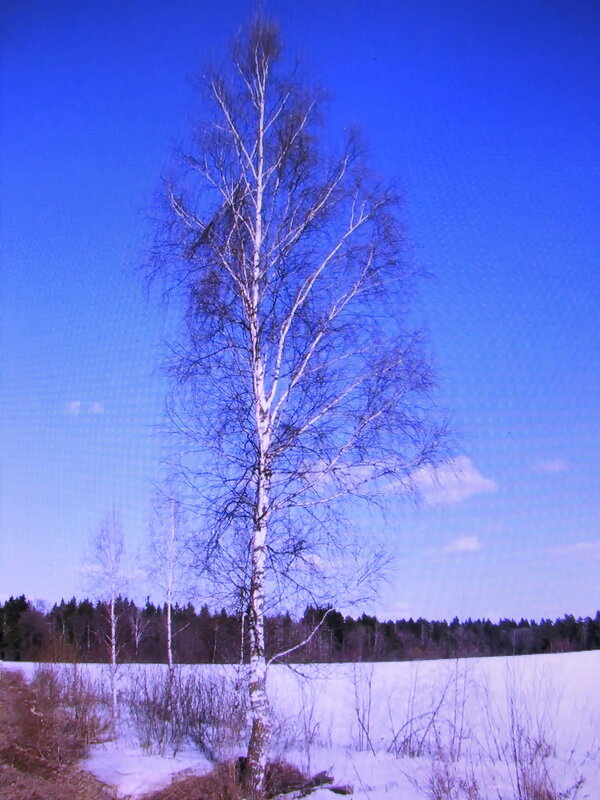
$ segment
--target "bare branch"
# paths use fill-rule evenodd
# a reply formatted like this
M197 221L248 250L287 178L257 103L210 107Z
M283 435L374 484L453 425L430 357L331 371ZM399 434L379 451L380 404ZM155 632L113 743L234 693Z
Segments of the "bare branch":
M270 665L275 662L305 646L309 643L321 628L330 612L334 610L331 606L325 612L318 624L313 629L309 636L296 645L275 655L268 660L267 664Z

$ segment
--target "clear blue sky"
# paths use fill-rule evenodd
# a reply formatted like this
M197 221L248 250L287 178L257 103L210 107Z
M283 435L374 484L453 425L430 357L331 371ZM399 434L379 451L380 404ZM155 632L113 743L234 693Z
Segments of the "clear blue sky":
M362 2L272 2L265 7L278 18L288 53L299 56L307 72L329 90L331 135L356 122L366 131L375 167L402 187L413 260L437 276L423 284L417 313L426 323L440 380L440 402L451 410L463 447L460 479L449 470L436 487L423 482L425 505L388 520L385 534L398 558L377 610L384 616L549 616L593 613L600 605L600 52L600 6L593 2L531 0ZM87 541L112 503L121 507L130 551L142 547L161 442L158 431L166 386L157 372L166 320L158 306L145 300L139 266L151 229L146 213L175 142L185 133L197 99L187 80L206 61L220 56L250 7L245 2L127 2L30 2L2 3L1 14L0 543L0 596L21 593L51 601L82 591L79 569Z

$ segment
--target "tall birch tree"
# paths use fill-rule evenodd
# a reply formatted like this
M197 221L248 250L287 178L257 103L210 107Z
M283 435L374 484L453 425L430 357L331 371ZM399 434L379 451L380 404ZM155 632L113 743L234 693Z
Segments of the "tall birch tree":
M101 524L97 532L92 539L92 563L89 568L89 576L104 606L104 613L108 629L104 637L108 652L111 698L111 722L114 731L117 718L117 691L118 661L120 648L118 638L119 620L123 611L118 605L128 585L124 561L124 538L122 524L117 510L113 507Z
M244 778L248 796L262 797L271 726L267 689L266 610L285 596L290 603L340 588L334 579L357 561L361 550L348 523L359 499L389 498L408 487L414 471L435 461L445 434L431 409L432 376L419 336L406 322L414 275L405 259L397 196L370 173L357 136L351 133L336 155L323 126L322 97L285 69L277 27L258 18L238 36L227 68L204 73L205 111L166 183L166 224L160 227L153 252L152 273L162 273L167 291L184 301L182 336L172 343L170 366L173 383L168 415L179 435L177 469L186 501L198 511L201 566L218 579L233 575L237 596L245 597L250 651L248 686L252 725ZM366 561L357 584L370 576L377 557Z
M190 575L189 561L185 547L185 522L181 505L171 490L166 495L160 494L155 503L155 512L150 529L150 537L151 563L148 571L150 579L162 591L165 601L166 651L168 668L171 674L174 666L173 649L174 640L177 633L173 628L173 607L187 589Z

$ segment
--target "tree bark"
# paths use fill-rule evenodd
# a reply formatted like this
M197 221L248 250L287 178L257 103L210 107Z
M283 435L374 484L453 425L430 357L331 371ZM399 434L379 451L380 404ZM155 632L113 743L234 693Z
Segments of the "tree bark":
M248 749L244 782L244 787L252 798L260 798L263 794L268 753L271 735L271 721L267 690L267 666L265 644L265 623L264 608L265 604L266 550L268 502L268 472L265 460L261 452L257 504L255 519L252 554L252 571L249 612L250 655L249 698L252 720L252 729ZM263 429L262 441L268 443L268 433Z
M265 90L269 63L257 47L257 86L256 90L257 112L256 173L253 250L249 318L253 388L258 451L256 499L254 513L250 602L250 634L251 640L249 698L252 720L252 730L248 748L244 786L252 798L261 798L263 794L268 753L271 735L271 721L267 690L267 667L265 645L265 583L267 564L267 520L269 512L270 456L270 411L265 388L265 366L261 350L260 335L260 289L263 236L262 224L264 183L264 134Z
M111 694L111 721L113 732L115 732L117 716L117 626L116 609L115 605L116 601L115 592L113 587L111 587L111 594L109 611L110 617L110 672Z

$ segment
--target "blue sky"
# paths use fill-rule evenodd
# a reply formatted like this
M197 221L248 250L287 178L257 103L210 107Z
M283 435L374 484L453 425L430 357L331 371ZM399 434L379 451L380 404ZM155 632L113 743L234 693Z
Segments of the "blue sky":
M329 122L332 138L356 122L364 129L376 170L395 181L403 195L412 260L436 276L423 282L416 313L427 327L440 382L439 401L452 413L461 444L461 458L442 472L438 485L422 475L424 502L418 514L410 507L386 520L385 535L397 558L375 610L384 616L548 616L595 613L600 604L600 279L600 53L600 10L594 2L500 2L272 2L265 7L278 18L288 54L298 55L307 73L330 92ZM31 2L4 3L1 12L0 251L0 596L21 593L51 601L83 591L80 570L87 541L113 503L121 508L130 553L143 549L152 486L163 444L159 431L166 385L159 373L161 339L170 322L156 303L145 300L139 267L151 232L149 210L174 144L187 130L197 99L187 79L207 61L220 57L250 7L242 2Z

